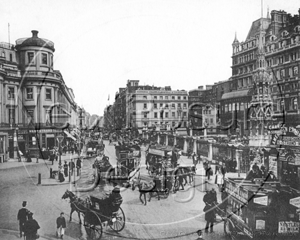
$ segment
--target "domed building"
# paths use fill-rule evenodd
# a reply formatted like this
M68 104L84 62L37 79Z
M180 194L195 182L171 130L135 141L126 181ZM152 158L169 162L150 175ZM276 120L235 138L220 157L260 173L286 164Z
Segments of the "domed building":
M75 126L77 117L77 106L74 99L75 97L72 89L67 87L60 71L54 70L53 55L55 50L53 41L38 37L38 31L32 30L32 37L18 39L15 46L10 45L7 59L0 59L0 66L7 66L3 75L0 67L0 81L4 81L5 87L2 86L2 91L8 95L1 100L5 102L7 107L0 107L1 116L7 116L0 118L1 124L7 127L1 129L7 134L6 147L9 157L16 157L14 153L17 147L23 152L28 149L37 154L40 148L52 148L57 145L56 136L63 134L65 128L69 126ZM12 76L8 75L8 72L12 72L12 68L17 72Z

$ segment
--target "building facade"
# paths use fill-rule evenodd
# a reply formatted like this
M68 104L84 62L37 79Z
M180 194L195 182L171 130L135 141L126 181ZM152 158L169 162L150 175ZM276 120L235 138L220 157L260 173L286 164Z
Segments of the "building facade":
M54 43L46 39L38 38L38 31L32 31L32 37L28 38L23 38L16 40L16 45L4 44L0 44L0 50L1 54L0 61L0 88L1 94L0 119L1 127L0 132L7 134L1 151L6 153L2 160L15 157L16 147L23 152L31 148L51 148L57 145L55 138L57 134L62 134L64 129L75 126L77 115L77 107L72 89L67 87L60 71L55 70L53 65Z

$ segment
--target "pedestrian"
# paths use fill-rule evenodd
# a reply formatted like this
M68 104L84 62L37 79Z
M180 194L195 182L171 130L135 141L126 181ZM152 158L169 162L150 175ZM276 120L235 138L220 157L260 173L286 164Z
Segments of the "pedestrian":
M213 176L213 172L210 164L207 160L205 165L206 167L207 168L204 167L206 171L206 175L209 181L212 174Z
M215 195L212 191L208 191L204 196L203 199L204 204L205 202L205 206L204 208L206 224L205 231L207 234L209 227L211 234L213 231L213 227L216 215L215 214L214 205L215 207Z
M66 221L64 216L64 212L61 212L59 217L57 218L56 222L57 226L57 230L56 235L57 237L63 239L64 234L66 226Z
M81 170L81 166L82 162L81 158L77 158L76 165L77 170L78 168L78 172L79 174Z
M139 190L139 194L140 192L139 198L142 204L146 205L147 203L146 195L148 191L149 193L149 187L147 183L143 181L141 181L139 180L137 184ZM149 197L150 200L149 201L152 199ZM144 202L143 200L144 198Z
M66 160L63 166L64 172L65 177L68 177L68 165Z
M221 169L222 169L222 164L220 161L219 165L216 165L215 172L215 184L217 184L219 191L221 191L221 187L224 181L223 182L223 177Z
M223 176L223 181L225 179L225 175L227 172L226 166L225 163L223 163L221 168L221 172Z
M152 189L149 193L149 201L148 199L149 203L151 201L152 193L155 192L157 193L158 200L160 200L160 198L159 194L161 190L161 182L159 178L159 176L155 176L153 182L154 183Z
M263 165L261 165L260 169L262 173L262 177L264 180L267 176L267 171L265 166Z
M26 207L27 203L28 202L24 201L23 200L22 207L18 212L17 217L18 222L19 220L19 225L20 237L22 237L22 232L24 232L24 225L25 223L28 219L29 210Z
M28 215L28 220L25 222L24 227L24 231L26 238L26 240L34 240L38 238L39 238L39 236L37 232L40 227L38 223L34 218L33 220L33 213L30 212Z
M73 172L75 168L75 164L73 160L72 159L69 163L69 169L71 177L73 174Z

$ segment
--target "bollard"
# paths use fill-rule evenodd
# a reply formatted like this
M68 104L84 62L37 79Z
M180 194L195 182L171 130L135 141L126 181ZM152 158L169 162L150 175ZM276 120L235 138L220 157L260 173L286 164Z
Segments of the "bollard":
M41 173L39 173L38 176L38 184L41 184Z
M53 178L52 173L52 168L50 168L50 178Z
M38 156L36 159L36 163L38 163Z
M69 169L69 182L71 182L71 171Z

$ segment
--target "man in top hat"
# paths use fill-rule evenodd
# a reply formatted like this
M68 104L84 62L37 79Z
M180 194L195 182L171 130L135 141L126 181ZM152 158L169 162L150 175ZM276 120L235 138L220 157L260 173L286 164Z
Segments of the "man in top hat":
M24 201L23 200L22 207L18 212L17 219L19 221L20 237L22 237L22 232L24 232L24 224L28 219L29 211L26 207L27 203L28 202Z

